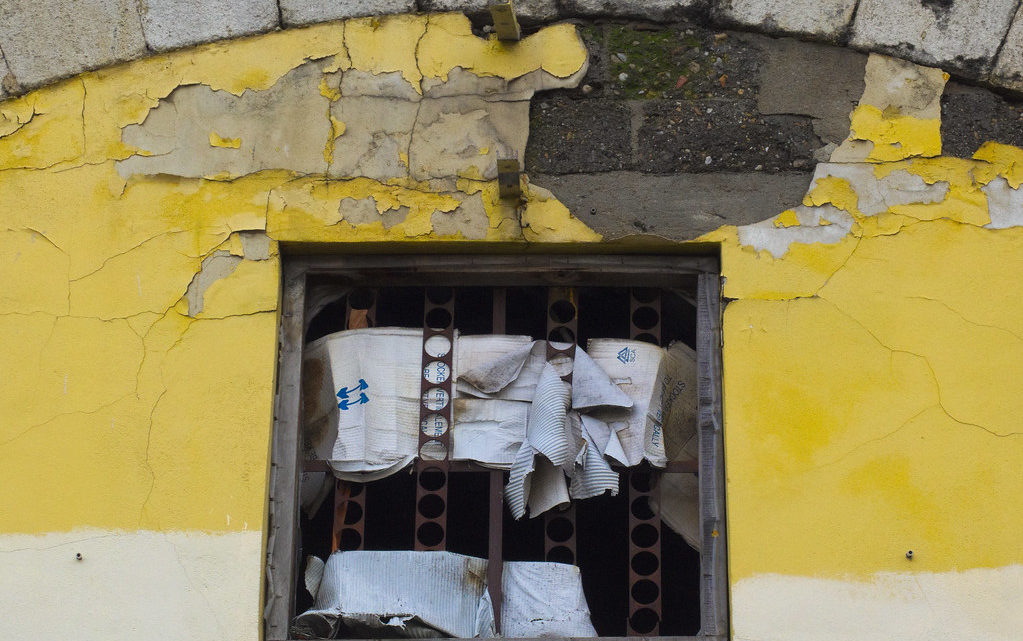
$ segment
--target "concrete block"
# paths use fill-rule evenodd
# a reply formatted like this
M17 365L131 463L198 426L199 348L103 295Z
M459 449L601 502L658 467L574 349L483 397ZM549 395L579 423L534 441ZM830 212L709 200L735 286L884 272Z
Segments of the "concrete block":
M769 218L801 201L811 178L809 173L766 174L762 173L730 173L657 175L635 172L620 171L598 174L545 175L530 174L531 183L547 188L578 218L607 239L644 233L649 233L675 240L691 239L725 225L746 225Z
M884 51L928 66L939 66L947 70L957 70L971 77L981 77L986 75L1000 44L1010 25L1017 3L1013 0L957 0L953 2L922 2L918 0L861 0L856 16L851 44L859 48Z
M592 17L601 16L638 18L656 21L678 19L703 9L706 4L703 0L561 0L561 14L565 17Z
M410 13L416 11L415 0L280 0L281 15L284 25L301 25L347 18L389 14Z
M941 100L941 134L943 155L970 158L987 140L1023 148L1023 103L1006 99L996 93L975 87L954 83L949 83Z
M11 84L11 80L7 79L13 77L0 48L0 100L3 100L12 92L7 89Z
M1023 5L1021 5L1017 12L1010 28L1006 36L993 70L991 80L997 84L1023 93Z
M0 3L0 45L10 71L23 87L32 88L87 70L142 56L146 49L135 0L5 0Z
M526 171L553 174L614 171L631 168L630 111L626 102L598 99L573 100L565 97L553 96L534 101L532 108L526 165Z
M857 0L724 0L717 5L717 16L727 22L772 33L779 32L810 35L831 40L840 37L850 23Z
M278 26L278 9L275 0L141 0L142 22L147 45L153 50L162 51L227 38L269 31Z
M458 11L471 16L478 16L489 15L489 0L420 0L419 5L420 10L444 12L449 11ZM558 9L556 0L514 0L515 15L521 20L538 22L551 20L557 17Z

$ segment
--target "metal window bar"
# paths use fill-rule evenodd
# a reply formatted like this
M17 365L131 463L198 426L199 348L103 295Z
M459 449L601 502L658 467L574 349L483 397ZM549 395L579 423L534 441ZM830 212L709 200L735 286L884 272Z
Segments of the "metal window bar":
M574 360L578 328L578 302L574 288L566 287L548 287L547 321L547 336L546 355L548 362L562 355ZM576 511L574 503L570 503L568 507L559 512L551 510L544 514L544 560L575 564L576 560ZM568 384L572 384L572 373L571 370L561 378ZM555 343L568 343L568 347L560 348L555 347Z
M352 550L360 550L364 548L365 528L365 503L366 493L364 484L335 479L334 502L334 514L331 538L331 552L343 549ZM375 288L346 296L345 329L355 329L375 326L376 311L378 292ZM353 295L365 299L365 307L353 305Z
M449 459L451 449L450 428L452 421L454 326L454 290L449 287L425 289L424 306L419 444L416 462L416 506L414 540L414 550L446 550L446 537Z
M659 474L645 465L646 469L629 468L626 472L629 502L629 517L628 592L629 604L626 628L628 636L658 636L662 614L661 591L661 519L650 509L650 500L656 498L659 490ZM661 345L661 295L659 291L633 288L630 292L630 338Z

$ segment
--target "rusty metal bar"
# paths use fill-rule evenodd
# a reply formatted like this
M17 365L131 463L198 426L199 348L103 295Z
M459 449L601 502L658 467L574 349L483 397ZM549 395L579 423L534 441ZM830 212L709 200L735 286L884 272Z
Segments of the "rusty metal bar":
M568 287L548 287L546 358L549 362L562 356L574 360L577 337L578 321L578 302L574 288ZM574 564L576 560L576 512L574 504L570 504L568 508L560 512L549 511L545 513L544 533L545 537L544 557L546 561L566 562ZM552 527L557 528L552 523L565 518L570 529L567 538L554 539L551 535ZM571 368L561 379L570 384L572 380ZM567 344L567 346L559 348L554 343Z
M454 326L454 289L447 287L433 287L425 289L424 308L420 420L418 456L416 466L417 485L414 542L414 550L445 550L446 537L448 486L448 467L451 447L450 440L450 428L452 421Z
M661 552L661 524L659 516L652 511L650 502L657 499L659 488L657 472L645 465L646 469L631 468L628 472L629 522L629 607L626 627L628 636L658 636L662 617ZM635 340L642 340L660 345L661 335L661 294L659 290L632 288L630 292L630 336Z
M364 546L365 489L362 485L335 479L334 500L334 515L331 536L331 552L341 550L345 529L350 532L347 537L348 543L345 548L351 550L361 550ZM379 291L375 289L355 290L346 297L346 308L344 320L344 330L375 327L375 316ZM353 306L353 296L367 297L365 308ZM331 471L328 464L325 471ZM347 519L353 522L346 523Z

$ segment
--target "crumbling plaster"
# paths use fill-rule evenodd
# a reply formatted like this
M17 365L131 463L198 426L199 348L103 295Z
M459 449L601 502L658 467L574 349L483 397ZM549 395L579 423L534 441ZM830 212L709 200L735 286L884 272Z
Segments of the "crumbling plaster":
M392 248L453 240L478 249L593 246L602 239L550 192L524 177L521 204L499 200L491 164L499 144L520 154L525 125L515 111L536 89L573 85L585 73L586 53L571 25L548 27L515 46L474 37L462 15L360 18L166 54L70 79L0 104L0 271L7 285L0 295L0 335L11 337L0 356L0 371L13 372L0 394L0 482L7 490L0 507L0 557L22 565L68 553L78 527L115 542L150 532L197 533L189 553L215 565L202 579L221 598L205 621L251 607L223 638L254 638L259 626L259 585L228 580L229 570L259 571L263 560L203 552L206 538L264 529L282 242L321 248L359 242ZM864 153L821 164L802 203L762 222L720 228L694 240L720 248L724 280L724 372L732 623L737 638L814 638L813 620L829 620L834 639L862 632L844 613L925 575L942 591L899 594L908 603L978 617L967 605L980 597L1023 612L1008 579L987 582L978 596L963 570L1010 578L1019 564L1019 516L1004 507L1020 500L1020 379L1023 374L1022 214L1023 149L988 143L970 161L940 157L940 122L931 111L946 78L940 73L876 58L868 63L865 94L853 114L851 138ZM356 98L416 106L415 118L376 132ZM797 612L820 593L802 579L823 580L817 618L769 617L771 601ZM60 590L106 592L70 567ZM440 117L491 125L427 135ZM647 239L646 251L676 251L685 239ZM40 590L21 610L50 610L53 595ZM1009 638L1009 621L983 627L988 638ZM74 446L58 467L43 465L64 442ZM276 133L274 118L299 118L306 129L283 129ZM141 586L157 576L142 572L133 585ZM85 605L62 620L87 616ZM916 638L935 632L916 626Z

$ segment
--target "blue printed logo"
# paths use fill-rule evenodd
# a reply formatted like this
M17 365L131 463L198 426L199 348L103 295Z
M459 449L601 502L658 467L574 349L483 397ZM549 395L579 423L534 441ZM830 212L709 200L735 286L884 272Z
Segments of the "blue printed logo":
M368 389L368 385L364 379L360 379L357 385L350 389L346 387L338 391L336 395L341 400L337 406L342 410L347 410L356 405L368 403L369 397L364 393L360 393L358 398L354 399L350 398L348 394L353 394L356 392L361 392Z
M617 352L617 359L624 364L633 363L636 359L636 352L635 348L630 348L626 347Z

